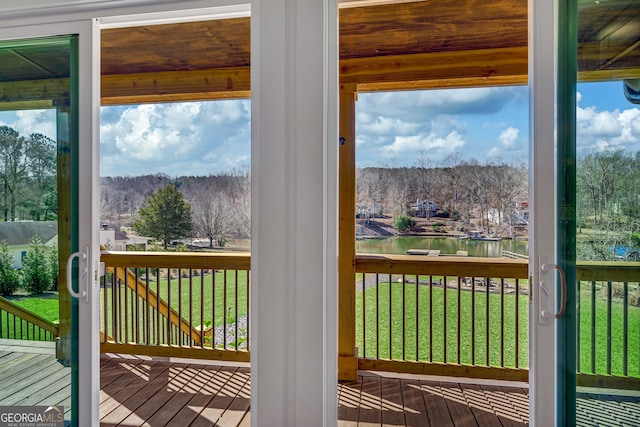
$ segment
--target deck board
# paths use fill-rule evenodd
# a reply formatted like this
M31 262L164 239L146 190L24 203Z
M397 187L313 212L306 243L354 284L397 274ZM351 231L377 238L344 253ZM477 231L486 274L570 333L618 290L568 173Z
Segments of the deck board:
M379 377L369 376L363 377L359 403L360 402L358 414L358 427L380 426L382 419L381 381Z
M414 379L401 380L401 386L403 398L405 421L407 427L428 427L431 425L428 418L424 400L419 381Z
M101 426L169 426L250 426L250 370L245 367L221 366L193 361L176 363L148 358L104 357L101 361ZM374 426L500 426L519 427L528 425L528 390L503 383L484 384L445 382L433 377L403 375L400 379L389 373L362 372L357 381L343 383L338 386L338 426L343 427ZM0 343L6 347L34 353L0 351L0 405L9 404L44 405L63 404L68 415L70 409L70 368L65 367L52 357L50 345L41 350L31 343L15 345ZM577 418L580 424L612 426L636 425L640 415L640 397L620 394L611 395L578 393Z

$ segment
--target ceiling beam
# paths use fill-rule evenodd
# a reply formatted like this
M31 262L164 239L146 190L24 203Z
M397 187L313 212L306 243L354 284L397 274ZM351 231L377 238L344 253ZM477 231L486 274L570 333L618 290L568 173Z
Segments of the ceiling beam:
M7 82L0 82L0 103L13 103L18 102L22 103L34 101L59 99L62 98L69 98L69 78L58 78L56 79L34 80Z
M475 79L479 82L486 80L485 85L493 85L493 79L506 77L527 75L527 46L512 48L486 49L472 51L442 52L407 55L394 55L365 58L343 59L340 63L340 83L370 84L381 84L397 82L411 82L429 80L440 80L447 81L459 79ZM498 80L494 83L499 84Z
M102 105L114 105L159 102L171 102L215 99L248 98L250 94L250 67L232 67L228 68L182 71L177 71L116 75L102 75L101 88Z

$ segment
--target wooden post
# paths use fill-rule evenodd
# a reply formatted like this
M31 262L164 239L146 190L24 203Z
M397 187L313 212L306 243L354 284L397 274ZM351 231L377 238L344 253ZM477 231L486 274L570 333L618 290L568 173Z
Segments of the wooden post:
M59 336L56 342L56 358L64 363L70 363L71 357L71 323L72 301L67 289L66 262L72 251L71 181L72 173L72 150L69 114L71 109L67 106L59 106L56 113L57 127L57 183L58 205L58 287L59 309Z
M339 153L339 241L338 274L339 281L338 290L338 380L357 380L356 338L355 285L355 254L356 206L356 178L355 121L356 117L355 106L357 99L357 84L344 84L340 86L339 123L340 146Z

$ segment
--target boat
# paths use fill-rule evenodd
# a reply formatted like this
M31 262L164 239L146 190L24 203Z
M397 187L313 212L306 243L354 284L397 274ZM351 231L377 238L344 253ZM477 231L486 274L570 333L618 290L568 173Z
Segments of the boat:
M469 234L469 240L482 241L501 241L502 239L501 237L493 236L488 236L481 233L473 233Z

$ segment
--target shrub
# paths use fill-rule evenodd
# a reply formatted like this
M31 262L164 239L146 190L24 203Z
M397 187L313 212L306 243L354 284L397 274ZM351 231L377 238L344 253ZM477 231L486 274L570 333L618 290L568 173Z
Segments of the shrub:
M398 217L394 217L393 223L393 227L396 231L401 232L405 232L410 230L413 226L414 222L407 216L396 216Z
M59 268L58 253L58 249L55 244L49 251L47 255L47 265L51 284L50 288L53 290L58 290L58 278Z
M8 243L5 241L0 242L0 295L5 296L10 296L17 290L20 284L20 279L18 271L13 266L14 259L9 249Z
M32 294L39 294L51 289L51 280L50 269L47 262L44 246L37 235L31 239L26 255L24 257L22 265L23 287Z

